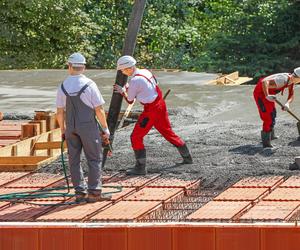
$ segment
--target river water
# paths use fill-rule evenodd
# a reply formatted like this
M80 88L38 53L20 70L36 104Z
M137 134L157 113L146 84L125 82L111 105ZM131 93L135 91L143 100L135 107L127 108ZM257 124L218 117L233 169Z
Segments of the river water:
M217 86L208 84L209 81L216 78L216 74L184 72L154 71L164 92L170 88L171 92L166 101L169 109L178 108L185 109L189 112L194 113L195 117L200 116L207 116L207 121L225 120L259 121L259 119L255 104L252 97L253 85L227 86ZM10 113L31 114L37 110L51 110L55 111L55 98L57 88L67 75L67 70L28 70L24 71L12 70L10 71L0 71L0 110L6 114ZM116 74L116 70L87 70L85 74L96 82L106 102L104 108L108 110L112 92L112 86L115 80ZM292 109L296 112L300 103L299 92L299 88L295 88L296 97ZM286 113L281 112L281 116L286 117L286 119L293 119ZM134 109L141 109L140 105L136 104ZM284 102L286 96L278 97ZM126 110L126 104L124 101L122 108Z

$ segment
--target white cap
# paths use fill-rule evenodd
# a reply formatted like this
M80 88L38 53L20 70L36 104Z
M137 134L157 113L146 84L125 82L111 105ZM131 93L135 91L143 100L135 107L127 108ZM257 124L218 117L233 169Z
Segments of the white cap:
M133 66L136 64L136 60L131 56L126 55L121 57L120 57L117 62L117 70L119 70L132 67Z
M300 76L300 67L296 67L298 68L295 68L293 74L297 77L299 78Z
M68 59L68 63L71 63L73 67L82 67L85 63L86 65L86 60L84 56L80 53L73 53Z

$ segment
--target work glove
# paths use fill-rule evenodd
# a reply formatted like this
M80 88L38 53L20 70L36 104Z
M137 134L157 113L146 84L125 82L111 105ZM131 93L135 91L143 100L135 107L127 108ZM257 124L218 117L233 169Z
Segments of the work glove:
M121 85L115 84L113 86L114 92L116 92L124 96L124 94L126 91L126 87L125 86L123 87L119 86Z
M104 134L104 136L105 134L108 139L110 135L110 132L108 128L104 128L102 129Z
M283 111L289 111L290 109L288 101L286 104L285 102L285 104L282 108Z
M267 94L266 99L271 102L275 102L276 98L276 96L274 95L268 95Z
M105 132L101 132L101 133L102 145L103 148L108 150L108 151L107 155L110 156L112 156L112 149L111 144L109 138Z

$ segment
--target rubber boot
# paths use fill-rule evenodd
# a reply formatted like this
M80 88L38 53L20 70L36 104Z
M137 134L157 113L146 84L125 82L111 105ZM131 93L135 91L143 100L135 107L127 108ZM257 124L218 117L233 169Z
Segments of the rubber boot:
M146 163L146 150L144 149L140 150L134 150L136 161L135 167L126 171L126 175L145 175L147 174Z
M297 122L298 135L298 139L296 140L300 141L300 122Z
M185 143L183 146L177 147L178 150L180 154L183 159L184 160L180 163L183 164L192 164L193 162L193 160L190 154L189 150L186 145Z
M274 127L271 131L271 140L278 139L279 137L275 135Z
M261 135L262 143L264 148L268 147L272 148L273 146L271 144L271 131L269 132L261 131Z

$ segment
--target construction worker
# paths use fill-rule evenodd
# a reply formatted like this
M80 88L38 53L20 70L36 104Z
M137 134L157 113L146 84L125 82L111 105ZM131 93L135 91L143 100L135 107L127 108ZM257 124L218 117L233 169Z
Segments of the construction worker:
M86 59L81 53L74 53L68 59L68 69L69 75L58 88L56 101L57 111L57 119L61 130L62 138L66 140L68 151L69 163L71 178L75 191L76 202L88 201L89 203L111 198L101 192L101 174L102 146L101 140L109 138L110 133L107 125L105 113L102 106L105 102L95 82L83 75L85 69ZM88 176L88 184L86 185L84 178L82 169L80 165L80 156L83 148L87 161L89 169ZM101 138L96 116L100 123L103 131Z
M261 133L261 138L263 147L272 147L271 140L276 139L274 129L276 114L275 103L276 97L275 95L279 93L283 94L284 91L287 87L288 91L288 97L283 109L284 111L289 110L289 104L293 101L294 95L294 85L300 82L300 67L294 69L293 73L281 73L275 74L259 79L259 80L254 90L253 94L257 105L261 120L263 121L263 127Z
M131 80L123 87L117 84L114 85L114 90L120 93L128 103L132 103L136 99L145 107L141 115L140 115L131 135L131 143L135 154L136 162L135 167L127 172L128 175L147 175L146 164L146 152L143 141L144 136L148 133L153 126L163 135L165 139L175 146L178 150L183 159L183 164L191 164L193 161L186 144L182 139L173 132L169 119L165 101L164 100L156 79L150 71L146 69L140 69L136 67L136 60L130 56L123 56L117 60L117 70L121 70L123 74L131 77Z

